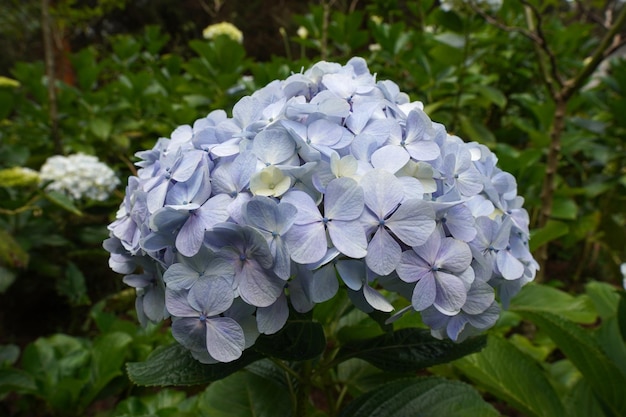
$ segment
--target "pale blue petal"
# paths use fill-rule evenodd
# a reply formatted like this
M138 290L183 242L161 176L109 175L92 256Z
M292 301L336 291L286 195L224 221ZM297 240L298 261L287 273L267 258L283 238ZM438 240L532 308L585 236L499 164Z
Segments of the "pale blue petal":
M356 221L347 221L333 220L328 223L327 226L328 233L333 244L340 252L352 258L357 259L365 257L367 253L367 241L364 229L360 222Z
M191 151L183 154L181 159L173 171L172 177L175 181L182 182L189 180L198 167L203 157L204 153L205 152L197 150L199 151Z
M193 309L189 304L187 299L188 291L179 291L167 290L165 293L165 302L167 310L172 316L181 317L193 317L197 318L199 315L198 311Z
M281 128L271 128L262 131L257 134L253 140L252 151L260 160L267 164L276 165L282 163L292 157L295 153L296 144L287 131Z
M331 147L341 140L343 135L343 130L340 126L325 119L319 119L309 124L307 128L307 136L306 143L319 149L320 146Z
M176 249L184 256L190 257L198 253L203 242L205 229L202 218L192 212L178 233L176 240Z
M413 251L429 265L434 266L436 265L441 245L442 245L442 238L441 234L439 230L435 230L428 238L425 243L419 246L414 246Z
M513 280L521 278L524 272L524 266L521 261L514 257L509 250L500 250L496 256L496 263L498 270L503 277L508 280Z
M365 279L365 268L362 260L339 260L336 264L336 268L341 278L347 287L355 291L359 290L363 286L363 282Z
M444 238L441 243L441 248L440 246L437 262L439 266L453 273L460 273L466 270L470 266L472 259L471 251L467 243L453 238Z
M410 283L423 279L432 275L431 266L413 251L409 250L403 252L399 263L395 270L402 281Z
M368 285L363 285L363 294L366 300L370 306L377 310L385 312L390 312L394 309L390 302L381 294L377 291Z
M434 211L428 203L422 200L414 199L404 201L390 218L386 222L386 226L404 243L411 246L418 246L424 244L429 237L434 233L436 224Z
M359 217L363 211L364 207L364 198L363 191L358 185L355 180L345 177L334 179L329 183L326 189L326 193L324 201L325 216L329 219L344 220L353 220Z
M416 311L421 311L431 306L435 301L437 294L437 286L434 278L431 273L430 275L418 280L414 289L411 302L413 307Z
M183 290L187 290L200 278L200 273L192 269L184 263L177 263L170 266L165 272L163 276L163 279L168 289L176 291Z
M266 307L274 303L283 291L285 282L278 277L271 271L262 269L256 262L246 261L241 269L236 276L239 283L238 287L241 298L248 304L258 307Z
M285 243L291 255L292 260L300 264L308 264L316 262L323 258L327 250L327 242L325 230L322 223L311 223L303 225L295 225L289 230L285 236Z
M472 241L476 236L477 232L476 230L474 217L469 209L463 203L458 205L454 206L447 210L445 219L445 225L452 236L463 241L468 242Z
M467 294L465 286L462 280L456 276L439 271L440 272L435 273L436 291L436 297L433 304L441 313L449 315L454 315L459 313L466 300Z
M274 263L273 270L277 276L284 280L286 280L290 277L291 273L291 257L285 241L283 237L277 236L271 241L270 245L270 249L274 255Z
M403 198L403 189L399 179L389 172L378 169L374 169L366 174L361 178L360 185L363 190L365 204L378 218L378 220L382 220L399 205Z
M473 167L469 169L460 173L456 181L456 187L463 196L472 196L478 194L483 188L483 176Z
M206 343L209 354L214 358L221 362L230 362L238 359L241 355L245 346L245 338L244 333L240 325L234 319L227 317L217 317L206 320Z
M333 264L328 264L313 272L313 278L309 283L309 293L312 301L316 303L320 303L328 300L335 296L339 287L335 269Z
M148 319L154 322L162 321L166 315L165 302L165 292L162 285L157 284L146 291L143 297L143 310Z
M256 321L259 332L263 334L274 334L283 328L289 316L289 310L286 297L282 293L275 303L267 307L258 307L256 314Z
M290 204L297 208L297 215L295 221L295 225L302 225L311 223L321 221L322 217L317 206L311 197L303 191L294 190L286 193L280 202L285 202Z
M371 156L371 162L375 169L381 169L393 174L400 170L409 160L410 156L404 148L393 145L387 145L375 151Z
M188 218L188 213L184 211L179 211L169 207L164 207L152 214L149 220L149 226L152 230L169 232L174 230L181 226Z
M303 276L306 274L313 275L310 271L303 272L305 268L298 268L298 273L296 273L294 278L288 283L289 298L294 309L294 310L300 313L305 313L313 309L315 303L311 301L307 291L303 287Z
M233 119L238 120L240 127L245 127L255 121L259 120L262 115L262 112L264 108L260 102L254 98L249 96L245 96L236 103L233 108Z
M147 192L147 205L150 213L154 212L160 208L163 207L166 197L170 183L168 180L164 180L161 183Z
M198 350L202 349L206 350L206 329L204 323L200 321L197 316L193 318L182 318L174 320L172 324L172 334L174 338L186 348L192 350Z
M388 275L395 269L400 261L402 252L400 246L386 230L384 227L379 227L370 242L367 248L367 254L365 258L368 267L374 272L380 275Z
M431 161L437 159L440 155L440 149L438 145L434 141L426 140L420 140L407 144L406 149L412 158L417 161Z
M467 299L462 309L465 313L475 315L480 314L487 310L493 303L495 299L495 293L493 288L489 285L483 282L475 281L467 295Z
M231 281L225 278L219 277L213 277L208 279L203 279L196 282L190 290L187 298L191 306L197 310L202 312L207 316L215 316L224 312L231 306L234 300L234 293Z

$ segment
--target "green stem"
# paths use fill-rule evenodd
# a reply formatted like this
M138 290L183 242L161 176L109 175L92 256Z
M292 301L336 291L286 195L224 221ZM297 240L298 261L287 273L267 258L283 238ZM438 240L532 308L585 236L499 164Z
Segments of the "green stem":
M309 396L311 387L311 383L312 365L310 360L307 361L304 361L302 365L303 367L300 374L298 389L296 395L296 408L295 417L307 417L307 405L309 401Z

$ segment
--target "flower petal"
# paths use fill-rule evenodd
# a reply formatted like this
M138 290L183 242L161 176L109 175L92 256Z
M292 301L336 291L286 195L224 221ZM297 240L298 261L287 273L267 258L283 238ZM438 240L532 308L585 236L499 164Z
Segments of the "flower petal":
M245 338L244 333L240 325L234 319L227 317L217 317L206 320L206 343L209 354L214 358L221 362L230 362L238 359L241 355L245 346Z

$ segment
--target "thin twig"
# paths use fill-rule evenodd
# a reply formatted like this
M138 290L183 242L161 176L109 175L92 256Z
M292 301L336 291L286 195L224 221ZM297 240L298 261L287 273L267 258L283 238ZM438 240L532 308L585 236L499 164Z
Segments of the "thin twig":
M479 7L472 1L468 3L473 11L480 15L484 19L490 24L502 30L507 32L518 33L536 43L542 43L541 39L538 38L536 34L523 28L509 26L491 16Z
M609 30L604 36L589 60L588 59L587 63L575 77L565 82L562 92L563 97L566 101L583 86L588 77L592 74L605 58L605 53L611 46L611 44L622 26L626 21L626 7L622 7L622 9Z
M551 97L554 98L558 95L558 90L552 75L552 70L548 69L544 59L544 52L542 45L545 41L536 34L536 26L531 8L525 6L524 8L526 21L530 32L535 34L537 37L538 41L533 44L536 53L540 71L542 75L542 80L546 85ZM562 86L560 83L559 88Z
M47 80L48 104L48 114L51 131L51 136L54 148L56 154L62 154L63 149L59 132L58 119L58 114L56 90L55 62L54 55L53 37L52 30L52 24L49 12L50 4L49 0L41 0L41 18L44 47L46 76Z
M526 0L520 0L532 13L536 20L535 32L539 40L538 44L548 57L550 64L550 72L553 80L557 83L559 87L563 87L563 82L559 73L558 74L557 60L555 55L549 45L546 37L543 31L543 21L541 13L536 7Z

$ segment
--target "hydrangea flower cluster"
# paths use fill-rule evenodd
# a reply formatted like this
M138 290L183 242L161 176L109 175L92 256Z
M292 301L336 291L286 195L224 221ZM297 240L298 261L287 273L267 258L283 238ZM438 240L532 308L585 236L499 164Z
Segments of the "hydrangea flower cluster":
M61 192L74 200L87 199L105 201L120 183L113 170L105 164L99 161L97 157L80 153L68 156L56 155L48 158L40 170L40 179L42 183L48 183L45 190Z
M213 39L220 35L224 35L236 42L241 43L243 42L243 34L237 27L232 24L228 22L220 22L222 23L213 24L206 27L203 31L203 37L206 39Z
M125 275L124 282L137 289L136 309L141 323L172 317L172 335L202 363L235 361L260 335L278 332L288 320L290 307L304 313L337 294L340 278L355 305L366 312L395 310L388 298L397 292L411 301L409 306L397 312L391 319L407 311L418 311L435 336L459 340L492 326L499 316L496 289L504 303L535 275L538 266L528 250L529 220L513 176L497 168L495 155L486 147L448 134L444 126L429 119L420 102L412 102L392 81L377 81L362 58L352 58L345 66L321 61L307 71L270 84L237 102L230 117L220 109L158 140L153 149L137 153L139 173L129 179L125 197L104 246L111 253L110 267Z

